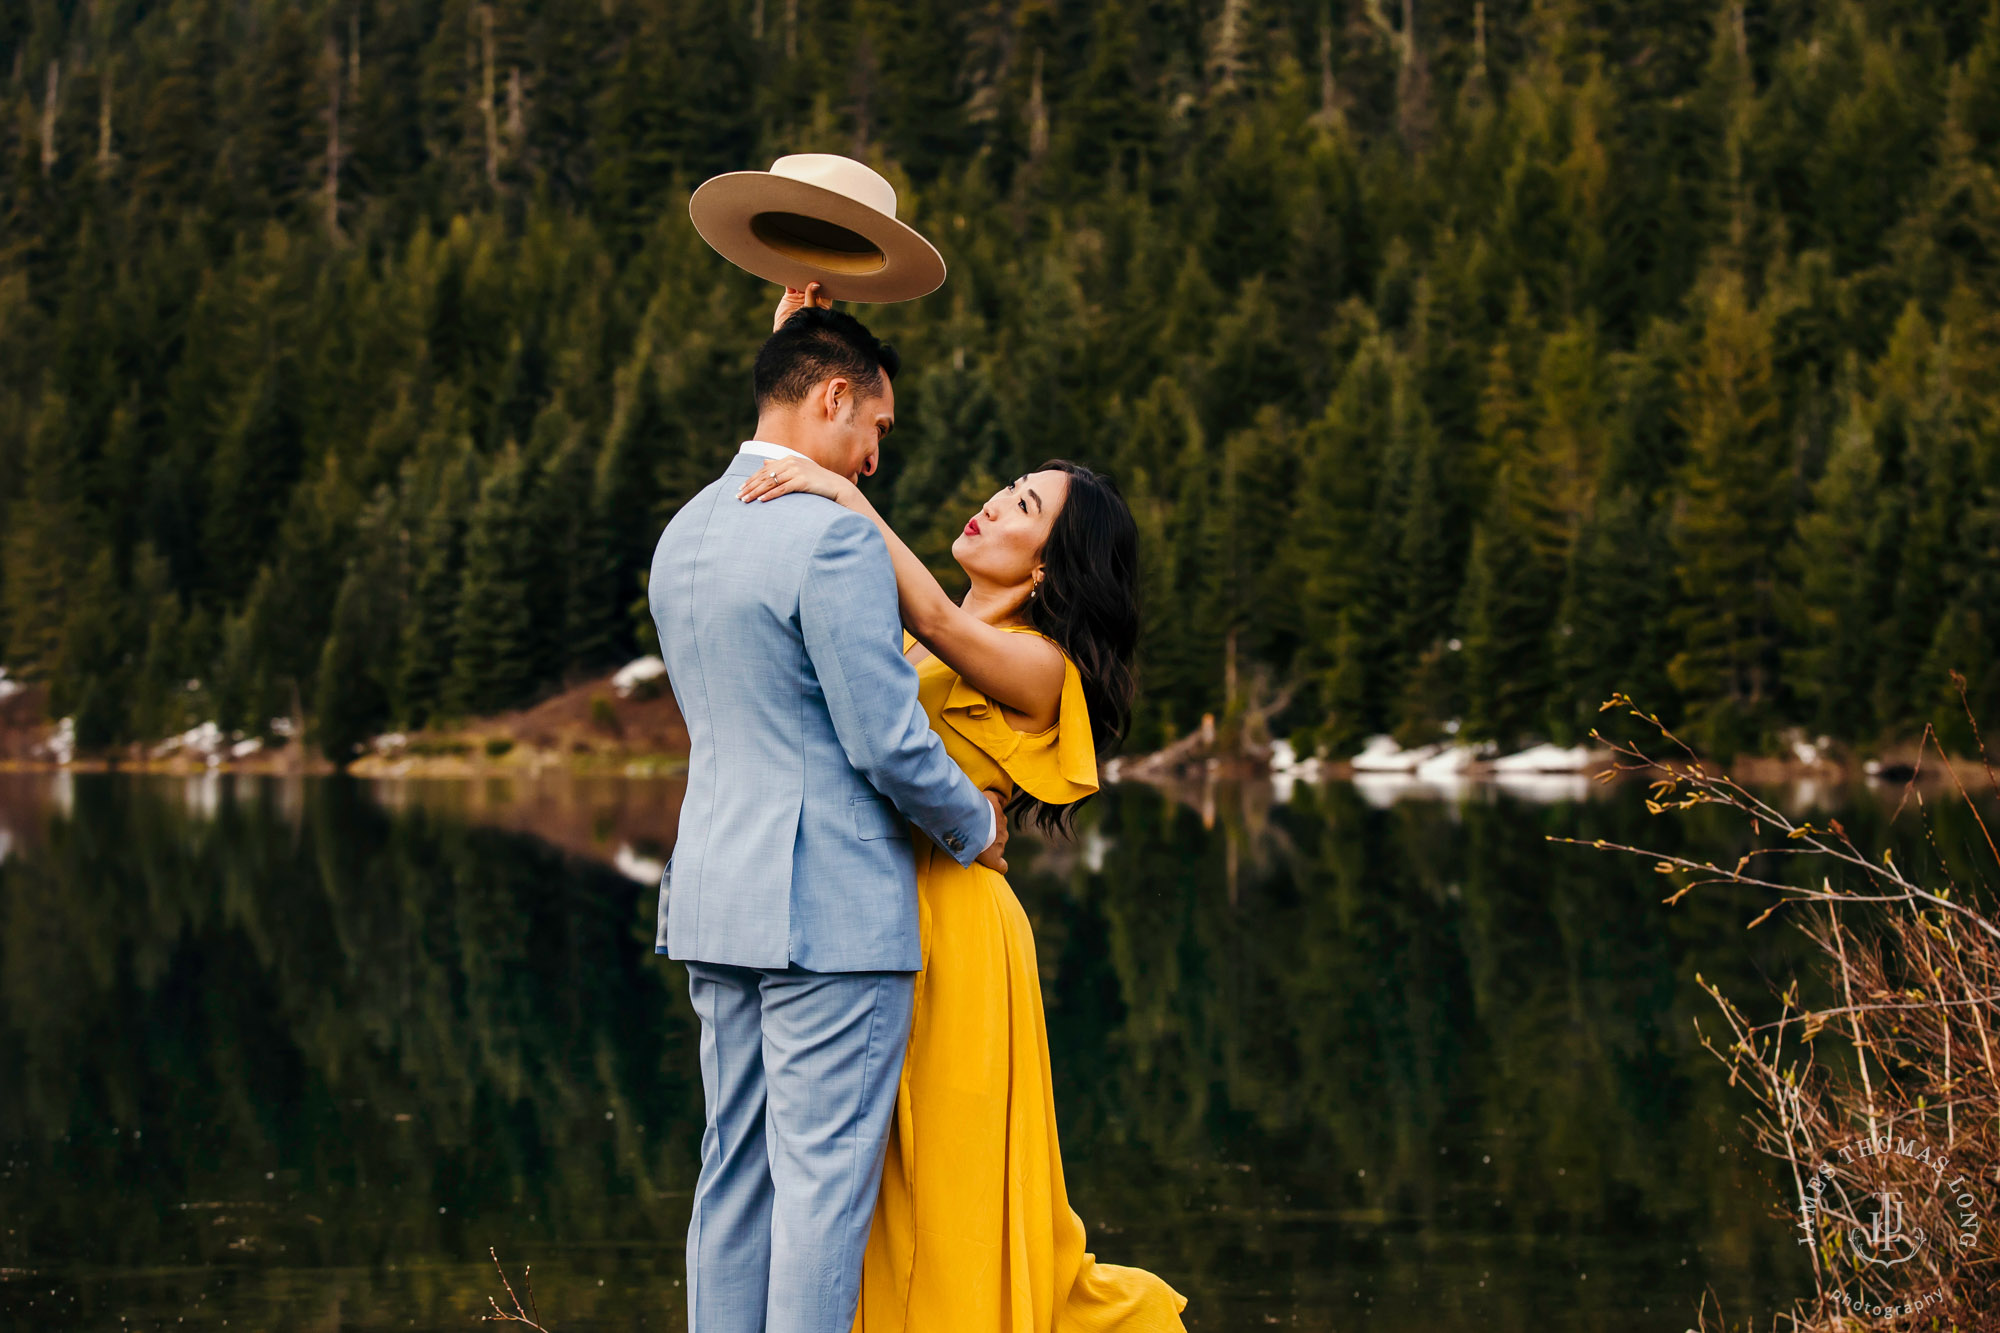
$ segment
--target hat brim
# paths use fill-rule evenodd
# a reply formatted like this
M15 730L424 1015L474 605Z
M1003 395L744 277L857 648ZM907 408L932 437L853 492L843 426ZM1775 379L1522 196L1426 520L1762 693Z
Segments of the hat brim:
M945 279L945 262L932 244L906 224L835 191L767 172L746 170L710 178L696 190L689 203L690 218L701 237L727 260L760 277L798 289L818 281L824 294L839 300L873 303L909 300L935 291Z

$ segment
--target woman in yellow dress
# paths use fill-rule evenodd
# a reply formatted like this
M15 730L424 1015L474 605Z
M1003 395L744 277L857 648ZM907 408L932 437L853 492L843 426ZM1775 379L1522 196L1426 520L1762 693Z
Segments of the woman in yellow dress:
M1151 1272L1096 1262L1065 1191L1035 948L1030 923L1003 875L978 864L964 868L918 837L916 855L923 955L912 1031L862 1278L856 1333L1167 1333L1181 1329L1185 1298ZM1121 737L1129 714L1137 633L1135 524L1113 485L1086 467L1055 461L1000 488L968 523L952 549L972 584L962 604L955 603L848 480L799 457L772 460L742 487L746 502L801 490L827 496L877 522L895 563L909 655L918 668L921 700L947 751L976 783L1007 796L1009 813L1066 833L1074 807L1097 790L1096 753Z

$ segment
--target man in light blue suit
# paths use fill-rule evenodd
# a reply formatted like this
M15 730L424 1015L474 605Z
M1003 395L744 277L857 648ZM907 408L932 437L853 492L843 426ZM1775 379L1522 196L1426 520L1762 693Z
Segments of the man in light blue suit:
M849 477L873 471L882 438L893 425L896 355L850 316L814 307L792 316L762 347L755 366L758 429L724 474L679 511L658 540L649 582L650 610L692 747L678 838L662 884L657 951L687 963L707 1112L687 1249L689 1333L847 1333L855 1314L860 1270L911 1021L914 974L921 965L911 825L964 865L979 859L1002 869L1005 832L998 797L977 790L945 753L918 701L915 670L902 655L896 584L885 544L871 522L820 497L800 494L746 506L734 492L768 458L795 451Z

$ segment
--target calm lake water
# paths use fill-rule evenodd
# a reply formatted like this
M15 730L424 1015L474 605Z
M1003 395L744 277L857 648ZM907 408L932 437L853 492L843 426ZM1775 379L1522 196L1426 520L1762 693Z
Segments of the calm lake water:
M422 796L340 780L77 777L0 779L0 1325L38 1329L463 1330L501 1289L485 1253L532 1268L540 1312L556 1331L683 1328L681 1249L701 1121L694 1024L679 967L653 955L654 889L634 878L665 850L571 811L552 843L532 833L536 801L430 783ZM1637 788L1556 801L1470 787L1453 799L1391 801L1393 790L1229 788L1181 800L1148 787L1115 787L1093 806L1078 845L1016 850L1014 882L1037 927L1069 1183L1098 1257L1159 1270L1189 1296L1192 1329L1683 1330L1708 1286L1735 1320L1782 1307L1810 1286L1764 1164L1738 1146L1747 1099L1698 1043L1694 1022L1717 1031L1697 970L1755 1011L1806 955L1783 922L1743 931L1762 903L1699 893L1669 910L1644 863L1544 842L1548 833L1734 851L1742 833L1721 819L1680 827L1645 816Z

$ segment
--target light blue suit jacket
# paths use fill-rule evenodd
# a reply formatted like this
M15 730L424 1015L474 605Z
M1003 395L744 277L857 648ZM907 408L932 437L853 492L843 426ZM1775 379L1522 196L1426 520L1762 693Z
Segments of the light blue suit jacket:
M945 752L918 700L916 671L904 657L893 567L873 523L821 497L799 494L747 505L734 498L740 481L761 467L761 458L739 454L724 475L680 510L660 537L651 567L649 600L668 674L691 740L688 780L674 851L662 883L657 951L678 959L763 968L799 967L816 972L917 970L921 965L910 823L964 865L983 851L993 824L988 802Z

